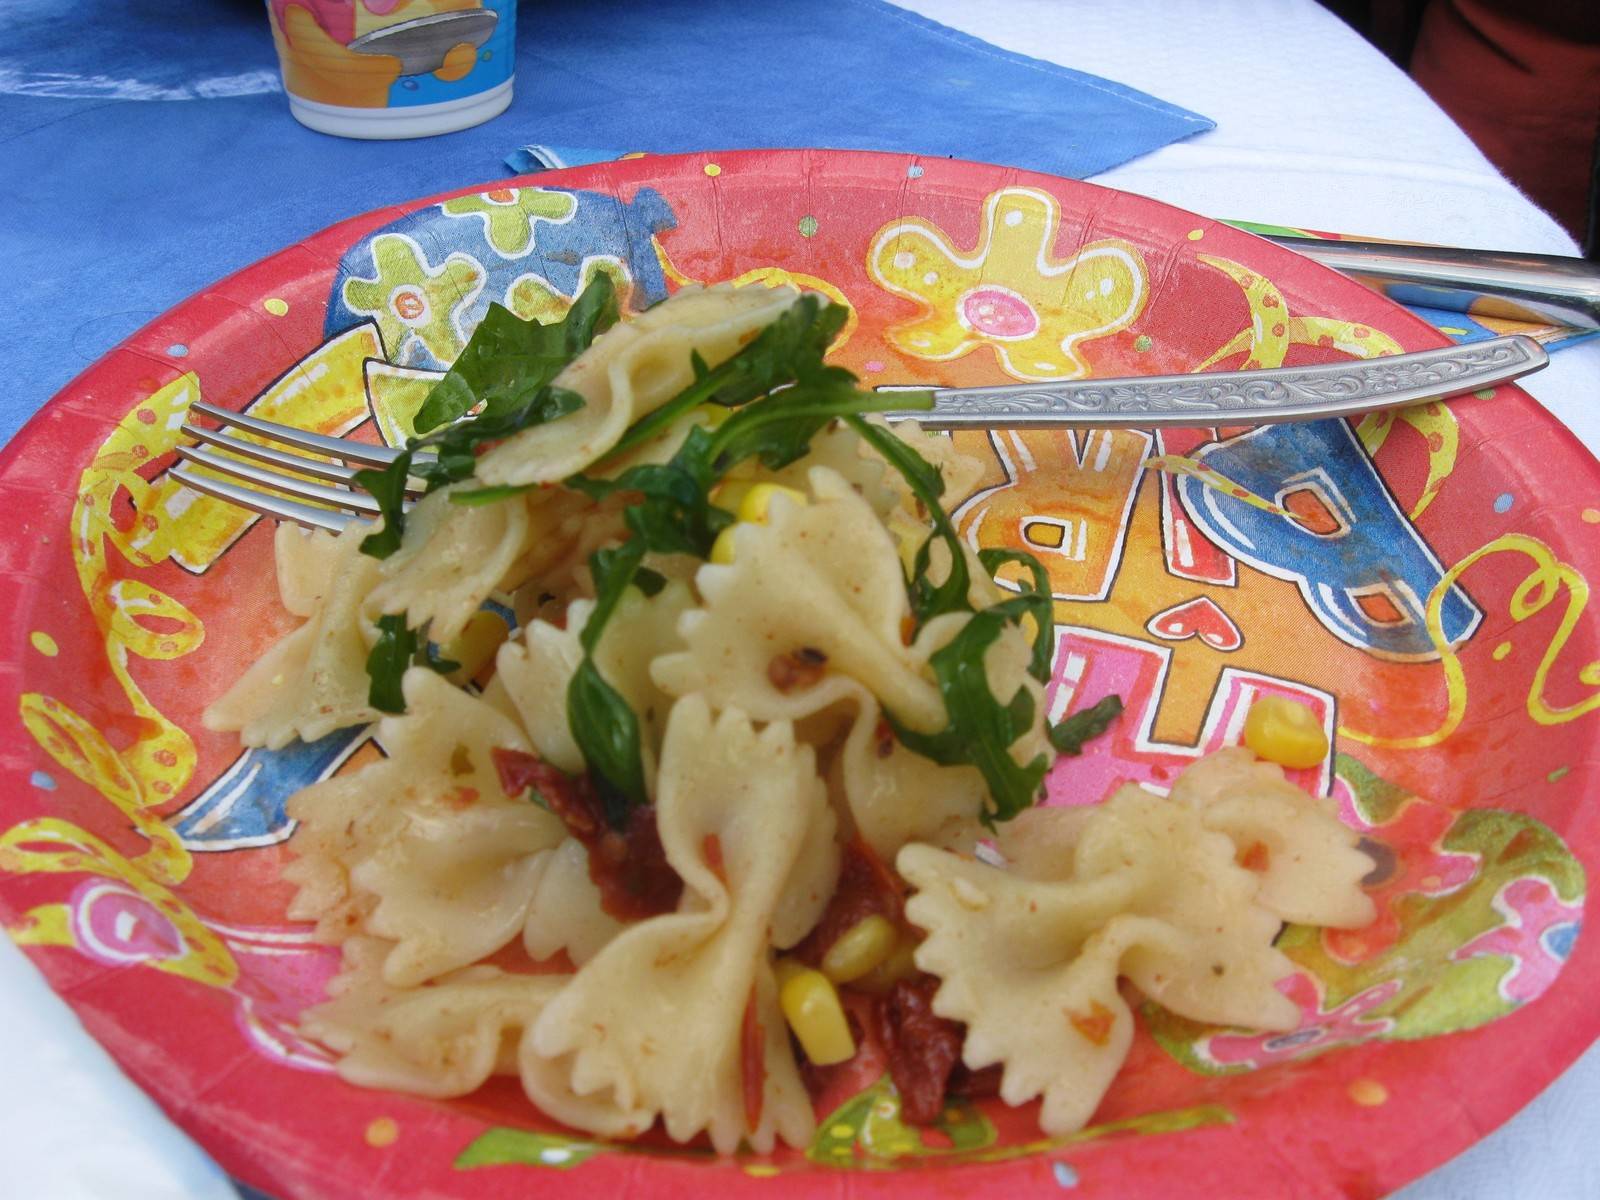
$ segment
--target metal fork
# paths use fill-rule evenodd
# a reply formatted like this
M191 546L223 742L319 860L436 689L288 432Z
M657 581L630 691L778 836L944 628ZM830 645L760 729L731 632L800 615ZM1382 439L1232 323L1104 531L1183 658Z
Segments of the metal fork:
M1539 370L1549 361L1544 349L1530 337L1513 335L1468 344L1388 357L1302 367L933 390L933 409L884 413L889 421L916 420L926 429L1030 429L1246 425L1340 417L1474 393ZM186 465L172 467L171 476L189 488L274 518L338 533L352 520L377 515L377 502L353 486L358 469L388 467L401 452L392 448L313 433L196 401L190 413L211 417L227 429L274 444L266 445L188 421L181 428L198 443L177 448ZM418 450L412 461L429 462L433 456ZM198 473L191 465L226 477Z

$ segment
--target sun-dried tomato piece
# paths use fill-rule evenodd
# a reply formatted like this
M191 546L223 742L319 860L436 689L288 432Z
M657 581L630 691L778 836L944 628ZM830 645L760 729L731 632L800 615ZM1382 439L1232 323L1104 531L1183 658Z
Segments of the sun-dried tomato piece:
M881 915L897 924L901 923L904 903L903 886L894 874L863 841L857 838L843 846L839 880L827 907L814 929L793 951L794 956L813 966L818 966L827 951L839 937L868 916Z
M890 1074L901 1100L901 1119L910 1124L926 1125L938 1121L952 1074L958 1064L964 1033L962 1025L938 1016L932 1011L932 998L939 985L937 978L922 972L897 983L873 1008L878 1039L886 1051Z
M765 1031L758 1018L756 987L752 985L741 1025L741 1077L746 1130L753 1131L759 1126L764 1104L765 1069Z
M784 693L813 686L821 680L827 669L827 656L823 651L808 647L802 647L790 652L774 656L769 662L767 670L768 679L777 690Z
M603 805L588 775L570 776L528 752L496 747L490 752L505 793L513 797L533 787L542 802L588 850L588 874L600 892L602 909L621 920L636 920L675 910L682 891L682 880L667 861L656 824L654 806L644 805L629 809L623 829L613 830L605 822Z

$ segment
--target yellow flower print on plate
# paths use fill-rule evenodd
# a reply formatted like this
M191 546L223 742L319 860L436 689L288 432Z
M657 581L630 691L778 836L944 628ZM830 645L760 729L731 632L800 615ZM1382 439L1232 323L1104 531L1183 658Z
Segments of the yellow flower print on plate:
M919 302L925 311L918 319L891 327L886 335L892 346L914 357L944 362L990 345L1006 373L1023 380L1069 379L1085 375L1088 369L1077 349L1083 342L1124 330L1140 315L1149 294L1144 262L1135 247L1114 238L1089 243L1066 260L1052 257L1060 222L1060 207L1050 194L1034 189L1011 186L988 195L978 245L969 251L960 250L940 228L918 217L886 224L875 237L866 263L873 279L890 292Z
M468 340L460 319L484 286L485 271L473 258L458 252L450 253L439 267L432 267L419 243L403 234L391 233L377 236L371 244L377 278L354 276L343 281L343 300L353 312L375 319L390 361L407 361L412 343L417 341L438 363L451 363Z
M535 223L540 220L559 224L569 222L577 210L577 202L572 195L538 188L517 188L501 187L475 194L457 197L442 202L440 208L448 216L461 218L476 217L481 219L487 241L504 257L517 258L526 255L535 245Z

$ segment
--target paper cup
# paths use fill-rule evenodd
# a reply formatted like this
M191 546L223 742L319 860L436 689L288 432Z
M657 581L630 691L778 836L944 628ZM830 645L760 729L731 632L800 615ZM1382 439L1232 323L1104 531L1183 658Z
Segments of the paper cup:
M420 137L450 132L481 123L503 112L513 97L515 0L267 0L268 13L292 116L311 129L345 137L380 139Z

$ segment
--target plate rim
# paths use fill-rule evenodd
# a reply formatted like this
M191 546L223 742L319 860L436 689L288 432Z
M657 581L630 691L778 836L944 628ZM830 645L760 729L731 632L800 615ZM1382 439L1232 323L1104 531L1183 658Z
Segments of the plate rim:
M173 304L99 356L46 400L0 449L0 495L62 493L24 485L13 476L58 416L83 417L70 402L120 353L150 357L137 345L149 331L191 304L226 285L248 279L291 256L338 243L337 258L373 229L451 198L504 187L549 187L591 190L616 195L659 178L673 179L676 166L714 162L733 175L742 167L774 158L812 160L823 177L831 166L863 159L881 173L885 165L950 164L963 172L980 171L986 189L1035 180L1065 189L1090 189L1108 196L1127 197L1165 213L1219 226L1256 243L1261 256L1252 266L1272 261L1306 263L1322 277L1358 289L1361 284L1255 234L1152 197L1096 183L985 162L887 151L802 148L707 151L643 156L501 178L445 190L343 218L219 278ZM1540 1056L1543 1063L1560 1062L1556 1070L1520 1071L1528 1079L1512 1089L1497 1089L1487 1103L1473 1107L1457 1102L1471 1130L1463 1137L1443 1122L1396 1150L1377 1166L1386 1174L1385 1185L1397 1187L1420 1177L1487 1136L1563 1075L1600 1036L1600 1006L1590 1006L1579 1038L1555 1053ZM1518 406L1510 410L1542 439L1552 437L1579 451L1595 480L1600 482L1600 459L1563 422L1521 387L1503 384L1496 402ZM1417 341L1445 347L1451 340L1424 319L1387 297L1375 296L1394 316L1393 330ZM1005 1184L1009 1169L1035 1160L956 1168L924 1164L885 1174L888 1179L922 1178L927 1170L987 1172L996 1184ZM242 1137L217 1128L212 1135L228 1145L222 1154L208 1136L202 1145L219 1159L254 1163ZM96 1036L101 1047L165 1108L168 1100L148 1074ZM19 650L25 636L24 609L13 608L5 624ZM860 1193L876 1192L884 1180L856 1172L845 1176ZM173 1114L178 1124L199 1139L198 1127L210 1123L194 1111ZM24 780L30 766L7 755L0 778ZM1540 1009L1537 1001L1502 1020L1530 1019ZM0 889L0 915L17 916L4 889ZM151 362L181 376L184 362ZM1578 803L1600 817L1600 796ZM0 550L24 536L14 530L0 539ZM37 967L40 949L22 945L23 952ZM24 675L19 666L10 677L22 691ZM1434 1042L1467 1036L1466 1031L1427 1039ZM556 1179L543 1180L554 1194L563 1190ZM68 996L56 995L82 1017ZM74 444L90 448L91 439Z

